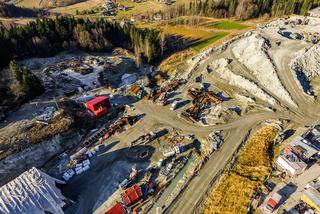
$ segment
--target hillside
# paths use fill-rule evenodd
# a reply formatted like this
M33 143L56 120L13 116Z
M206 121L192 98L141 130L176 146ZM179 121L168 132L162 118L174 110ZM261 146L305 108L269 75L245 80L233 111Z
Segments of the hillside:
M0 17L12 18L17 17L37 17L39 13L39 11L31 9L19 7L9 4L4 3L0 3Z
M40 6L44 8L51 8L60 7L64 7L78 3L86 1L84 0L43 0L40 2Z

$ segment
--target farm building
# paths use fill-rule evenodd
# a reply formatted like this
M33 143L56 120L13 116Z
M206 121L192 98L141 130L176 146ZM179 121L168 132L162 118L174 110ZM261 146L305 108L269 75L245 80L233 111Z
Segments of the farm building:
M0 188L0 213L5 214L37 213L47 213L64 214L62 208L65 204L64 200L66 199L61 193L59 189L56 187L56 183L64 184L64 182L56 179L50 176L34 167L33 167L5 185Z
M94 116L98 116L98 117L103 115L107 113L108 113L110 105L109 98L106 96L99 96L85 103L86 108L92 112Z

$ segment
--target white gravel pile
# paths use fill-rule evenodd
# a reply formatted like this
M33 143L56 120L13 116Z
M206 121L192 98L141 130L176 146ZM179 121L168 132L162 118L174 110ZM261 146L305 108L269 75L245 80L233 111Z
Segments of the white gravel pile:
M228 63L227 59L222 58L222 59L217 60L212 63L211 66L214 72L216 72L219 76L221 78L228 82L228 84L232 85L247 91L251 94L264 101L272 105L276 104L276 100L262 90L258 85L242 76L238 75L234 73L226 67Z
M253 34L238 41L232 51L237 59L247 67L257 79L261 84L264 87L280 99L296 107L296 105L292 99L289 94L285 89L279 79L274 65L271 60L267 52L269 48L269 41L257 33L253 33Z
M309 80L320 75L320 44L317 44L312 47L306 52L294 59L292 63L292 69L297 72L300 71L302 71Z

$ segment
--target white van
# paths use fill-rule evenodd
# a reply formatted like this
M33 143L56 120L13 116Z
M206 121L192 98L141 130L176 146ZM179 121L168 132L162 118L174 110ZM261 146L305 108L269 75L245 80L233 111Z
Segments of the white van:
M177 108L178 100L175 100L171 105L170 109L173 111Z

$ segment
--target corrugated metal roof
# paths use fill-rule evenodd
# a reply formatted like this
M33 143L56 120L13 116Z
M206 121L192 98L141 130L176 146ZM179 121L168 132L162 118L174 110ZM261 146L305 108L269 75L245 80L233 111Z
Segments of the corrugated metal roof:
M108 97L106 96L99 96L85 103L87 106L92 106L103 101L108 99Z
M320 207L320 193L316 190L313 188L312 187L308 188L306 191L305 189L304 195L308 197L317 207Z
M66 198L61 194L61 191L56 187L55 183L65 183L60 181L33 167L33 168L23 173L19 176L13 180L1 187L0 188L0 214L10 214L33 213L44 213L44 211L50 212L56 214L63 214L62 207L66 204L62 201Z
M292 149L300 153L306 158L308 159L317 153L318 151L312 147L308 145L302 141L303 139L302 137L298 137L296 138L288 145L294 148Z

